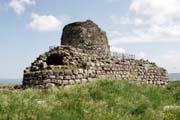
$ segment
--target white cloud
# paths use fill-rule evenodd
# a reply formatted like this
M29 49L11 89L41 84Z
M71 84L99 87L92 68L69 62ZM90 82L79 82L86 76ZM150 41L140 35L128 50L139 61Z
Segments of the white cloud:
M138 53L137 56L138 59L146 59L147 58L147 54L146 53L141 51L141 52Z
M145 23L142 19L138 18L135 18L134 20L134 24L137 25L141 25Z
M118 25L126 25L130 24L139 25L144 24L144 21L143 20L139 18L135 18L131 19L132 18L125 16L127 17L123 16L120 17L113 15L109 17L113 24Z
M58 16L57 18L62 21L65 22L69 22L71 19L71 17L66 15L61 15L63 16Z
M152 24L156 24L161 25L167 23L168 23L175 18L180 17L179 10L180 12L180 1L178 0L165 0L167 1L161 0L132 0L132 2L130 6L130 10L137 13L138 15L142 15Z
M154 35L151 34L153 33L147 33L147 31L139 30L135 30L130 32L122 34L121 33L120 31L113 31L111 34L111 31L108 35L110 44L113 46L116 45L121 45L123 43L138 43L147 42L145 43L154 42L159 42L161 41L159 36L158 34ZM164 41L164 39L161 40Z
M178 0L165 0L167 1L161 0L132 0L132 2L130 6L130 10L132 10L136 12L138 14L140 14L152 16L156 15L157 16L172 16L180 14L178 12L180 8L180 1Z
M126 53L126 50L124 48L116 47L111 47L111 52Z
M24 13L25 10L28 5L32 5L36 4L36 0L11 0L10 4L9 2L9 7L11 7L17 14L21 14Z
M180 63L179 65L180 57L180 51L176 51L172 50L170 51L169 51L166 53L165 53L162 55L158 57L154 58L154 61L158 63L157 64L167 69L169 73L170 71L171 73L176 72L180 72Z
M128 17L123 17L125 16L121 17L115 16L110 16L110 18L114 24L131 24L132 22L130 18Z
M180 32L178 27L178 29L174 29L177 27L171 27L163 29L164 28L153 27L155 28L147 28L150 30L144 29L136 29L126 33L122 33L119 31L113 31L113 33L110 32L108 35L110 44L113 45L121 45L123 43L127 43L131 44L136 43L167 43L180 42L179 36Z
M120 16L122 17L115 16L111 16L110 18L113 24L120 25L125 25L125 24L133 26L132 28L129 28L129 31L125 33L121 34L119 30L119 34L109 35L110 37L110 42L114 44L125 43L149 42L180 42L180 12L179 14L180 8L180 0L165 0L167 1L161 0L132 0L132 2L129 7L129 16L132 14L136 13L137 14L130 16L132 17L126 17Z
M59 16L59 20L57 17L50 15L42 15L42 16L35 13L31 13L33 14L31 16L32 20L28 25L31 29L44 32L51 31L55 31L60 30L60 29L63 25L67 17L68 16L60 17Z
M180 22L175 22L175 20L180 18L180 12L179 14L180 8L180 0L165 0L167 1L161 0L132 0L132 2L129 9L133 12L134 12L138 13L136 14L142 17L141 18L145 20L147 24L152 25L160 26L163 25L175 25L180 24Z

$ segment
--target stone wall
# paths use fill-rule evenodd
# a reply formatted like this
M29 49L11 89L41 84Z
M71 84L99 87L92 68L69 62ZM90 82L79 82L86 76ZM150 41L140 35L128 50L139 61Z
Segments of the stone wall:
M156 64L148 61L143 60L127 59L123 59L121 60L110 57L109 58L100 56L96 54L87 54L87 51L78 48L74 48L70 46L61 46L54 49L41 55L32 63L31 67L26 68L24 71L23 86L28 87L34 87L47 88L55 86L65 86L69 85L82 83L87 82L94 80L99 76L108 76L116 78L120 80L127 80L141 83L159 85L165 85L168 81L167 72L164 68L159 68ZM51 59L54 60L55 61L51 61Z

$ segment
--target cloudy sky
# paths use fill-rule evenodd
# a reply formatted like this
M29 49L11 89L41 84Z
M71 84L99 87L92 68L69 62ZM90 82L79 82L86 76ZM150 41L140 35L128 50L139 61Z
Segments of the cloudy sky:
M135 54L138 59L143 58L155 62L160 66L165 67L170 72L180 72L180 4L180 0L0 0L0 73L0 78L22 78L24 68L30 65L39 54L43 53L49 49L49 46L60 45L60 39L63 26L70 22L79 21L90 19L97 23L107 34L112 50L125 53Z

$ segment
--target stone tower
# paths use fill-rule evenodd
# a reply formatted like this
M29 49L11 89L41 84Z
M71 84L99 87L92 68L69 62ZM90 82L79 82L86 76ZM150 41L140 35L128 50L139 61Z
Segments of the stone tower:
M66 86L88 82L94 81L97 78L102 76L105 77L112 77L118 80L128 80L132 82L136 82L144 84L162 85L166 85L168 82L168 75L167 71L163 68L158 67L155 63L150 62L146 60L129 59L121 59L115 58L110 56L110 51L107 38L106 33L101 30L96 24L89 20L84 22L78 22L72 23L68 25L63 29L63 33L61 42L61 46L58 46L38 56L36 60L28 67L24 70L23 81L23 87L26 88L32 87L39 88L50 88L56 86Z
M105 32L100 29L95 23L90 20L88 20L84 22L77 22L69 24L64 27L62 36L61 41L61 45L65 45L70 46L77 48L83 49L86 52L90 54L97 54L97 55L106 57L110 56L110 48L109 46L107 37Z

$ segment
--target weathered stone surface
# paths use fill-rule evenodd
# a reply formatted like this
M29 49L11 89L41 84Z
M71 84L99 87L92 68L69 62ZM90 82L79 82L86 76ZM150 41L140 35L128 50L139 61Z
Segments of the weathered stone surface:
M44 86L47 88L54 88L55 86L56 85L52 83L48 83Z
M69 84L68 80L63 80L61 84L61 86L65 86Z
M84 74L83 69L79 69L78 72L79 74L83 74L83 72Z
M64 69L64 74L67 75L72 75L73 74L72 70L67 70L69 69L65 70Z
M100 29L95 23L90 20L88 20L84 22L77 22L69 24L64 27L62 36L61 41L61 45L66 45L81 49L86 50L90 52L105 56L108 55L109 57L110 53L110 49L108 43L107 37L105 32Z
M72 79L71 76L64 76L65 81L66 80L68 80Z

